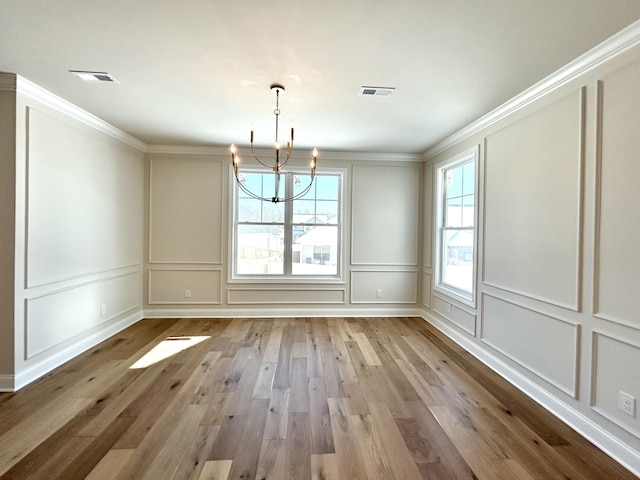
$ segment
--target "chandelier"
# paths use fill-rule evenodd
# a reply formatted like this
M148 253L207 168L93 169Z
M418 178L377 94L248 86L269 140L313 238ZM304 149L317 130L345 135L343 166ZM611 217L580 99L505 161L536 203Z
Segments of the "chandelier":
M256 199L275 203L288 202L301 198L311 189L314 180L318 153L316 148L313 149L312 158L310 165L310 182L303 190L294 195L279 197L280 177L290 158L293 150L294 128L292 127L290 133L290 137L287 142L285 154L283 159L280 158L281 145L279 141L279 135L278 130L279 124L278 119L281 112L279 108L279 95L285 91L283 86L279 84L272 84L270 88L272 93L276 94L276 108L274 109L275 121L275 159L274 164L270 165L262 161L255 153L253 144L254 140L254 131L251 129L250 138L250 144L251 152L255 160L261 165L271 170L274 176L274 195L271 197L264 197L249 190L246 186L245 181L239 173L239 167L240 159L236 147L233 143L230 148L231 154L231 160L237 185L246 194L250 197Z

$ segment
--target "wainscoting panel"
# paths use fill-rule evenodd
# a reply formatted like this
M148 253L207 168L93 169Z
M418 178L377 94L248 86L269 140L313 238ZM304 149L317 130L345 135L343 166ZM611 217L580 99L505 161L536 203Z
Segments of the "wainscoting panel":
M637 128L640 123L640 62L636 62L603 78L599 84L600 104L599 149L601 153L598 166L600 171L597 205L599 210L596 220L596 279L594 287L594 313L599 317L640 328L640 317L638 313L638 301L640 295L640 251L636 244L640 234L640 224L637 220L637 207L640 203L640 191L637 186L640 175L640 163L637 156L640 151L640 136Z
M221 270L187 269L154 269L149 269L149 304L221 304Z
M499 288L574 310L580 310L580 271L582 193L583 93L581 88L511 124L486 138L484 226L484 283Z
M477 316L453 304L446 299L437 295L433 295L433 311L472 336L476 336L476 330Z
M59 117L27 106L27 146L26 233L26 286L31 288L140 263L142 239L143 198L141 190L144 172L139 152L70 118Z
M353 166L352 197L352 228L351 263L355 265L418 265L418 227L421 223L418 218L419 202L420 167L415 165L409 166Z
M140 272L135 272L99 281L93 282L49 293L26 300L25 319L25 359L30 359L71 339L94 329L140 307Z
M481 338L483 342L569 395L575 398L577 394L578 362L578 350L580 331L580 325L539 312L522 305L516 304L484 293Z
M203 156L189 157L160 157L151 159L150 188L149 263L192 264L221 264L223 230L222 226L223 190L223 172L222 163Z
M314 288L310 287L306 288L270 288L232 287L227 290L227 303L230 305L259 305L270 304L268 305L281 304L285 305L292 304L345 304L345 288Z
M640 377L640 344L602 332L594 331L593 336L593 377L591 389L593 409L603 416L636 436L640 438L640 421L639 417L640 385L638 381ZM618 407L620 391L630 395L636 399L635 416L631 416L621 411Z
M377 303L412 304L417 302L417 271L408 271L352 270L351 275L351 303Z

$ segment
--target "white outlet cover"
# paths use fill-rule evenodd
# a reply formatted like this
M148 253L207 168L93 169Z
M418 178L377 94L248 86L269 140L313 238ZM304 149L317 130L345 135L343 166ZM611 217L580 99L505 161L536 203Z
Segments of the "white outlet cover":
M619 402L618 406L621 411L635 418L635 412L636 402L636 398L625 392L621 391L619 393Z

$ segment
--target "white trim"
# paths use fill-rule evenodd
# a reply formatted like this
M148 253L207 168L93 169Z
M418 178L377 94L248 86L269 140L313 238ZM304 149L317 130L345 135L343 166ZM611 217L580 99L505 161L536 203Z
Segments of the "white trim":
M434 215L432 216L433 236L432 244L434 251L433 281L432 286L433 290L452 298L470 307L475 309L477 305L477 297L478 283L477 278L479 256L478 249L479 207L478 203L480 198L479 189L480 145L476 144L460 153L443 160L434 165L435 184L433 193L434 197ZM444 192L442 172L459 166L466 163L472 163L474 167L474 225L472 229L474 241L473 256L473 270L472 289L470 293L458 289L441 281L442 271L442 238L441 231L444 227L442 227L444 202Z
M16 74L16 92L29 97L50 107L122 142L144 153L148 146L141 141L90 113L42 88L28 80Z
M529 371L556 388L573 398L578 399L579 348L581 335L581 323L573 321L549 314L520 302L508 299L495 294L482 292L481 313L483 320L481 324L480 335L480 341ZM573 327L574 331L573 338L573 345L574 351L572 368L573 372L573 379L570 386L565 386L560 383L533 366L528 364L502 347L485 338L484 331L486 321L485 308L486 302L485 297L490 297L497 300L536 314L543 317L563 323Z
M423 310L421 317L470 353L480 361L551 413L567 424L634 474L640 475L640 452L633 449L581 413L571 407L484 349L473 341L442 321Z
M134 324L143 318L143 313L141 309L137 310L90 335L36 364L23 371L16 374L14 378L14 392L43 376L61 365L77 356L128 327ZM0 382L0 390L2 385Z
M624 52L640 44L640 21L637 21L571 62L498 107L439 143L428 149L423 155L423 159L429 159L470 137L540 98L563 85L583 75Z
M226 308L204 309L144 309L144 319L161 318L239 318L283 318L296 317L300 318L329 317L408 317L413 316L422 317L423 311L418 308L382 308L378 307L368 308L333 308L315 307L311 309L307 306L292 308Z
M346 233L345 224L345 181L348 171L346 167L319 167L316 171L316 178L323 176L338 178L338 210L337 215L338 221L334 224L309 224L309 226L319 226L336 227L338 232L336 273L332 275L295 275L287 269L293 269L292 251L294 243L293 239L286 240L283 251L283 273L267 275L251 274L238 274L236 251L238 224L237 219L238 197L239 191L233 171L233 167L229 164L229 194L228 251L229 265L227 279L228 284L250 284L257 283L274 284L278 283L302 285L321 284L345 284L345 237ZM293 227L293 210L289 203L283 203L283 212L284 218L282 223L273 223L255 222L255 225L266 226L282 226L285 240L287 237L287 231ZM308 173L301 166L291 166L281 175L285 176L298 174L307 175ZM247 173L265 174L269 172L258 165L251 165L240 170ZM282 181L288 185L289 180L285 177Z
M383 162L405 162L420 163L424 161L422 154L402 153L386 153L351 151L328 151L320 150L318 157L318 164L320 168L323 160L332 161L360 161ZM214 145L206 146L170 145L158 145L153 144L147 145L146 153L151 154L194 154L227 156L230 164L230 158L229 146ZM293 160L299 159L308 162L312 149L300 148L295 148L291 158ZM256 154L266 156L273 153L273 149L263 148L255 148ZM237 148L244 150L250 149L247 145L236 144Z
M305 305L314 304L319 304L344 305L346 294L345 288L317 288L313 287L285 288L277 285L271 288L253 288L249 287L239 288L227 288L227 305L288 305L301 304ZM263 300L257 301L233 301L230 294L234 292L274 292L272 291L293 292L326 292L342 294L342 299L333 301L331 300L325 300L309 301L309 299L281 301L268 301Z

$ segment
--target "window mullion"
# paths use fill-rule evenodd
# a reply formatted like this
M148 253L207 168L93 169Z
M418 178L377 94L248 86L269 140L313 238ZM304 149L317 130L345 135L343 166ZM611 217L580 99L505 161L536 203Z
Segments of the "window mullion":
M292 254L293 230L293 222L292 218L293 214L293 201L284 203L284 253L284 261L283 270L286 277L292 276L292 268L293 258ZM288 173L283 175L285 180L285 198L290 198L293 194L293 174Z

